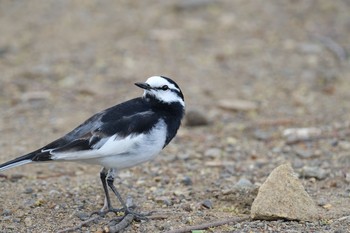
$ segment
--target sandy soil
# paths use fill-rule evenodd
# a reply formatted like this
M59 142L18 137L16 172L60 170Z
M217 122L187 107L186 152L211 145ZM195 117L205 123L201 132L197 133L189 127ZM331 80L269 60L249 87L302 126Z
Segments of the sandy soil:
M183 126L174 140L155 161L121 172L117 184L123 196L130 196L142 211L154 210L162 219L133 223L124 232L161 232L197 224L249 214L250 203L236 195L224 195L223 190L230 190L242 177L259 186L276 166L289 161L297 173L307 166L326 173L322 179L301 177L307 191L319 206L320 220L310 222L278 221L245 221L208 229L207 232L350 232L350 146L349 129L350 69L349 65L350 5L347 0L293 1L200 0L182 1L15 1L3 0L0 5L0 144L1 150L0 163L42 146L67 132L94 113L107 107L142 94L132 83L160 74L172 77L183 89L188 111L197 110L205 113L211 124L198 127ZM80 224L92 212L103 206L103 193L98 174L100 168L74 163L48 163L23 166L0 174L0 232L54 232ZM322 129L325 134L314 140L288 144L282 134L286 128L314 127ZM257 109L248 111L232 111L221 109L218 103L223 100L228 101L245 100L257 104ZM76 232L101 232L114 216L110 215L97 223L82 228Z

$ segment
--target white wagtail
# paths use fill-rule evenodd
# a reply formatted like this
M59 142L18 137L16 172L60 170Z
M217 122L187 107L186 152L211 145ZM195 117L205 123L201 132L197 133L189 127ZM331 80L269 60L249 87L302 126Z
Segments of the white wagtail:
M0 165L0 171L26 164L34 162L59 161L70 161L101 165L103 168L100 173L100 175L105 195L105 200L103 208L100 211L96 212L102 216L109 212L113 212L124 211L125 214L133 214L140 219L142 215L134 212L126 205L113 183L118 170L131 167L153 159L173 138L176 134L184 114L185 108L184 97L179 87L174 81L169 78L161 76L154 76L147 79L146 83L135 83L135 85L145 90L143 96L122 103L95 114L83 123L64 136L37 150ZM107 185L112 190L120 202L123 208L119 209L114 209L111 204Z

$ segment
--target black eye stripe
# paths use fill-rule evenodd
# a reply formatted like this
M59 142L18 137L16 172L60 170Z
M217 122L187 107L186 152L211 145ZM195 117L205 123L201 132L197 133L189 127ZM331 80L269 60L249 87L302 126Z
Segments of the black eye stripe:
M170 88L166 85L165 85L161 87L157 87L153 89L161 90L165 90L162 88L165 86L167 86L167 90L171 91L172 92L177 94L180 98L184 100L184 96L183 96L182 92L176 89L172 89Z
M159 90L165 90L163 91L168 90L172 90L166 85L164 85L160 87L155 88Z

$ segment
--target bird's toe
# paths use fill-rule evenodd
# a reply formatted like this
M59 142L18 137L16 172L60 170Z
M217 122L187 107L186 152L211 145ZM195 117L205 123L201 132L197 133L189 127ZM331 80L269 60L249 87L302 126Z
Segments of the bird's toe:
M143 213L136 212L133 210L129 208L127 208L124 213L126 214L123 216L126 216L130 214L134 216L134 220L137 221L142 221L142 220L146 221L150 220L147 218L152 215L154 212L154 211Z
M107 210L93 211L95 212L91 213L90 217L94 215L99 215L100 217L104 217L109 213L113 213L117 215L120 215L120 213L125 212L124 209L125 208L108 208Z

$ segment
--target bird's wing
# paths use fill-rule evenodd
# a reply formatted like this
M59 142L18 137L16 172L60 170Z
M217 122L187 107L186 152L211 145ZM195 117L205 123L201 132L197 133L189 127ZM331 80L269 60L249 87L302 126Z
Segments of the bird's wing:
M50 154L50 160L83 160L127 153L128 149L131 147L141 139L143 134L149 132L158 121L157 115L152 111L147 111L139 112L131 115L125 116L119 119L103 122L101 117L98 122L99 127L91 127L94 129L87 133L64 144L54 148L47 148L42 150L42 153Z
M112 130L107 132L104 128L109 125L115 122L116 126L121 119L126 116L131 116L137 113L137 111L144 112L148 109L142 98L136 98L104 110L94 115L85 121L66 135L31 153L21 157L35 161L47 161L52 160L52 156L51 152L55 150L58 151L69 151L90 150L96 142L102 142L108 138L108 137L113 135ZM99 130L102 126L103 130Z

